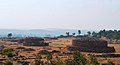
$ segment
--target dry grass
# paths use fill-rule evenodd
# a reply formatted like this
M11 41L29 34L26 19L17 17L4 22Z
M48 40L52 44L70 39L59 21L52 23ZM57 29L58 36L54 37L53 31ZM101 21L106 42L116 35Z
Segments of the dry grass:
M116 51L116 53L120 53L120 44L108 44L108 46L114 47Z

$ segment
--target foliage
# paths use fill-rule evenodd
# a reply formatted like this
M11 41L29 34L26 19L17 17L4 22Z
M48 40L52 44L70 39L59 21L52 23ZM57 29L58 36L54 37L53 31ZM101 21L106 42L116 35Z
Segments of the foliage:
M75 51L73 56L73 60L71 57L71 59L67 59L65 62L59 61L52 62L51 59L52 59L52 55L47 55L47 59L48 61L42 64L45 65L99 65L98 61L97 60L94 56L91 55L89 58L90 59L85 58L79 51ZM36 63L39 62L40 64L40 61L36 60ZM37 65L38 64L36 64L36 65Z
M5 60L7 61L4 61L4 65L13 65L13 62L9 60Z
M29 62L27 61L22 61L22 63L20 64L25 65L29 65Z
M12 52L14 51L13 48L4 48L2 51L3 56L4 55L8 55L6 56L11 57L13 56Z
M73 57L74 59L73 60L76 64L77 65L86 65L88 61L87 60L79 51L75 51Z
M116 64L114 63L112 63L114 62L109 59L108 62L109 64L114 65Z
M10 33L7 35L9 39L10 38L12 37L12 33Z
M92 65L99 65L99 64L95 56L94 55L90 55L89 58L89 64Z
M71 34L68 32L66 32L66 35L69 36Z
M75 36L75 33L72 33L73 36Z
M69 59L65 61L66 65L74 65L75 63L75 61L71 59Z
M50 54L47 55L47 60L51 60L52 59L52 55Z
M9 57L13 57L13 53L12 52L8 52L7 56Z
M56 62L55 65L67 65L63 62Z
M89 31L87 33L89 37L91 34L91 32Z
M37 59L35 59L35 65L40 65L41 63L41 61ZM42 61L42 63L43 63L43 62Z
M36 58L37 59L42 59L42 56L41 55L37 55Z
M81 30L78 30L78 34L80 35L81 34Z
M39 54L37 57L36 55L35 64L36 65L43 65L44 64L41 60L42 58Z
M92 34L93 37L103 37L101 36L106 37L110 39L120 39L120 30L107 30L103 29L105 30L101 30L97 33L93 31Z

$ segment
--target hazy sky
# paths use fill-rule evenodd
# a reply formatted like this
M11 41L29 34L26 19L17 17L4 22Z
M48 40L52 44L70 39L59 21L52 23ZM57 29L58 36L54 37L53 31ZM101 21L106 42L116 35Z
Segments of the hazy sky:
M99 29L120 29L120 0L0 0L0 29L4 28L5 29L36 29L53 28L57 28L74 29L90 29L94 30Z

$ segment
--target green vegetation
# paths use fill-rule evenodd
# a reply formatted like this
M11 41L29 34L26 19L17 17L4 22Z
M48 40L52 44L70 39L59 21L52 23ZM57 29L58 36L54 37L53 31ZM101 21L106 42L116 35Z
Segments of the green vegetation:
M120 39L120 30L107 30L103 29L105 30L100 30L98 33L94 32L92 32L92 36L95 37L103 37L101 36L111 39Z
M5 65L13 65L13 62L9 60L7 60L3 62L4 64Z
M70 32L66 32L66 35L69 36L70 36Z
M57 57L56 56L56 61L53 62L52 59L52 55L51 54L47 55L46 56L47 62L42 62L41 60L42 58L38 56L36 57L35 61L35 65L99 65L99 64L96 58L94 57L96 56L91 55L88 57L84 57L79 51L75 51L73 57L74 58L67 59L67 60L63 62L62 60Z
M81 33L81 30L78 30L78 35L82 34Z
M35 60L33 61L35 61L35 65L43 65L43 61L41 61L42 57L39 55L37 55Z
M92 65L99 65L99 64L95 56L91 55L89 57L89 64Z
M35 59L35 65L40 65L41 63L39 59Z
M73 56L70 56L73 58L69 58L65 61L61 61L63 60L58 57L57 56L55 61L53 60L53 56L50 54L46 55L46 57L42 58L43 57L39 54L37 55L35 60L34 61L34 65L100 65L97 60L95 56L94 55L90 55L87 57L83 55L78 51L75 51L73 54ZM11 48L4 48L3 52L4 54L8 54L10 52L14 50ZM13 65L13 62L9 60L7 60L3 62L4 64L5 65ZM24 61L21 62L22 65L29 65L29 62L24 60ZM108 63L112 65L116 65L110 60L108 60ZM48 61L45 62L41 61L41 59L45 59Z
M74 59L73 60L75 64L76 65L86 65L87 64L87 60L82 54L81 55L79 51L75 51L73 57Z
M112 63L114 62L109 59L108 62L109 64L114 65L116 64L114 63Z
M66 61L66 65L99 65L99 64L96 58L92 55L89 56L89 58L85 58L79 51L75 51L73 57L73 59L70 59Z
M20 64L25 65L29 65L29 62L27 61L22 61L22 63Z
M2 51L3 56L4 55L7 55L8 57L12 57L13 55L12 51L13 52L14 51L13 48L4 48Z
M10 33L7 35L9 39L10 38L12 37L12 33Z

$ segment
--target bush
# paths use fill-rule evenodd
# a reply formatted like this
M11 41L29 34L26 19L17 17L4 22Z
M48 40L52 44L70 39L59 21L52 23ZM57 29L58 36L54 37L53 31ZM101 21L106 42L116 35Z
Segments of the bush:
M4 48L2 51L3 56L4 55L7 55L9 57L13 57L12 51L13 52L14 51L13 48Z
M11 52L15 51L12 49L14 48L5 48L2 50L2 54L7 55Z
M7 61L4 61L4 65L13 65L13 62L9 60L5 60Z

